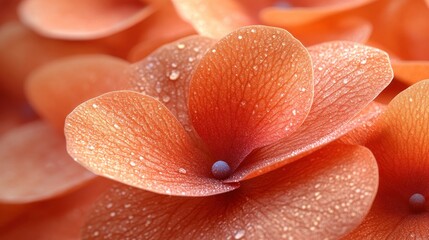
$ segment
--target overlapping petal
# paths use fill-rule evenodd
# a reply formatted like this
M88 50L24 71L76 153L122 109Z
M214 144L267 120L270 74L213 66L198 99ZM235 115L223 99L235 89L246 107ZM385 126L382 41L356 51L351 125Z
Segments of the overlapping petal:
M227 162L234 170L247 154L254 149L274 142L292 133L301 125L310 109L313 95L313 73L310 56L304 47L286 31L278 28L258 26L240 28L221 40L203 57L196 70L190 84L190 93L189 106L191 120L195 129L210 149L215 159L221 159Z
M411 85L421 80L429 78L429 61L405 61L395 60L397 61L392 61L392 66L395 74L395 78L407 84Z
M71 57L64 58L43 66L31 73L26 83L26 90L28 99L37 112L55 126L62 130L64 126L64 121L67 115L78 105L84 101L108 91L126 89L127 83L123 76L125 70L130 64L120 59L106 55L79 55Z
M77 0L73 1L63 0L57 0L54 2L47 0L24 0L19 7L19 14L22 21L40 34L49 37L64 39L76 39L80 40L100 38L110 35L125 29L135 24L150 15L154 10L152 6L144 3L143 1L129 0Z
M193 36L181 39L163 46L142 60L130 66L126 72L125 77L131 87L128 89L149 95L162 102L174 115L191 135L194 136L193 129L189 119L188 109L189 89L189 85L193 72L197 65L210 47L214 45L215 40L201 36Z
M114 188L98 203L83 233L83 239L116 239L121 238L156 239L276 239L280 237L302 239L325 238L338 238L358 225L370 207L377 187L377 167L374 158L369 150L358 146L333 145L293 164L260 177L244 182L238 191L202 198L171 197L152 193L121 185Z
M0 189L0 202L23 203L46 199L65 192L93 178L94 175L77 164L70 158L66 151L63 137L57 133L45 123L40 121L36 121L11 130L0 137Z
M68 152L74 159L95 173L114 179L118 181L150 191L171 195L204 196L232 190L239 186L226 184L212 178L210 170L212 162L207 154L197 147L182 125L162 103L148 96L129 91L120 91L106 94L88 101L80 105L67 117L65 129Z
M387 110L377 123L378 134L367 143L377 159L380 171L380 188L369 215L364 222L348 239L356 239L371 236L382 238L389 237L399 239L409 237L424 239L429 237L427 227L429 220L429 214L427 210L427 199L425 210L416 213L410 208L409 199L414 193L419 193L428 198L429 194L428 174L429 168L429 128L426 122L429 118L429 98L427 94L429 90L429 80L425 80L414 85L397 96L389 105Z
M383 90L390 82L393 77L389 59L386 53L376 49L355 43L341 42L332 42L318 45L309 48L315 71L315 94L312 108L306 120L297 132L275 144L255 151L246 159L230 180L235 181L261 174L295 160L307 153L345 134L349 128L341 127L348 122Z
M32 239L79 239L82 226L83 226L90 210L94 202L111 186L112 182L106 179L97 178L72 193L50 200L26 206L25 212L21 213L18 218L6 224L0 226L0 239L5 240Z
M312 22L334 14L366 5L374 1L375 0L354 0L350 1L332 0L320 0L316 1L312 0L289 0L286 7L281 7L275 6L263 9L260 14L260 18L263 24L287 27L300 25Z
M192 24L199 34L209 37L216 38L220 38L242 26L254 24L257 22L247 14L245 8L238 2L230 0L208 0L204 1L192 0L172 0L182 18Z

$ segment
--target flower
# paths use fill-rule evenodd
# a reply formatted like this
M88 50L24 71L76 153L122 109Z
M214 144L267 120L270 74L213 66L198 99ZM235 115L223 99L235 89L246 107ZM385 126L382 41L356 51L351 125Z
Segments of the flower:
M197 38L186 43L174 43L175 52L183 51L182 55L167 55L162 51L150 56L139 72L159 70L160 79L150 74L140 83L142 92L150 93L154 87L154 96L128 91L111 92L90 100L78 106L66 119L65 131L68 151L75 160L95 173L135 187L120 185L113 189L98 204L84 230L83 238L222 238L231 237L267 238L285 235L299 238L320 237L332 238L342 236L358 225L368 210L375 195L378 182L375 160L370 151L360 146L329 143L360 124L364 119L374 115L374 111L365 111L357 118L353 119L393 78L387 55L379 50L350 42L332 42L311 47L307 50L287 32L278 28L259 26L250 26L238 29L211 46L194 68L182 68L189 65L189 55L196 49L187 45L203 40ZM154 60L156 56L173 59L171 64ZM166 93L181 100L177 102L162 97Z
M428 190L429 152L429 131L427 123L429 116L429 98L427 94L429 90L429 80L425 80L415 84L395 97L373 127L375 132L367 141L366 146L370 148L377 160L379 166L380 180L379 190L373 205L368 215L360 227L353 232L347 239L362 239L373 238L382 239L386 238L399 239L411 238L422 239L427 239L429 235L427 228L429 218L428 209L428 202L429 194Z

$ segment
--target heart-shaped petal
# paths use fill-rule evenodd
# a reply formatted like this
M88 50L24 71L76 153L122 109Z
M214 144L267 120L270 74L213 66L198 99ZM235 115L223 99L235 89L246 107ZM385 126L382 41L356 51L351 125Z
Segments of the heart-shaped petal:
M195 71L190 87L190 97L189 104L191 120L195 129L210 149L215 159L220 159L228 162L232 169L236 168L248 153L256 148L269 144L290 134L298 128L304 120L310 108L313 95L313 73L310 56L302 44L290 35L287 31L277 28L261 26L251 26L242 28L232 33L218 42L203 58Z

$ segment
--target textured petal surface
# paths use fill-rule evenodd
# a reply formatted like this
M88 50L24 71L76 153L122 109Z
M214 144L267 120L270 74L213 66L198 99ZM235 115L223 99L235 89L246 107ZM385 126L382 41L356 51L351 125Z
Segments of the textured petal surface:
M235 1L229 0L207 0L203 1L195 0L172 0L182 18L190 23L197 31L201 35L219 39L239 27L247 25L256 24L255 20L251 19L246 12L244 7Z
M98 53L106 52L103 46L95 45L89 42L80 42L62 41L44 38L35 34L18 23L13 22L0 27L0 60L0 90L6 94L21 100L25 99L24 94L24 83L29 73L38 67L51 61L59 58L69 56L73 54Z
M123 60L105 55L80 55L61 59L43 66L31 73L26 84L26 88L27 96L32 105L41 116L48 120L62 131L64 127L64 121L67 115L78 105L88 99L109 91L125 89L129 88L123 73L129 64Z
M23 240L28 239L43 240L57 240L55 239L69 240L80 239L80 232L90 209L99 196L103 193L110 187L112 182L105 179L97 178L72 193L54 199L33 204L26 208L26 211L15 220L5 225L0 226L0 238L3 240Z
M65 149L64 138L45 123L37 121L12 130L4 134L0 139L0 190L0 201L12 203L25 203L50 198L67 191L93 178L93 174L83 168L69 157Z
M357 114L389 84L393 76L387 54L379 50L354 43L346 42L332 42L318 45L309 48L315 71L315 92L313 106L306 120L296 133L278 142L254 152L245 161L239 170L235 173L234 180L250 177L249 174L257 175L297 159L304 154L333 140L344 134L348 127L341 128Z
M397 96L389 105L387 110L378 123L378 134L367 144L377 159L380 171L380 189L370 213L363 224L349 238L354 239L362 236L378 238L403 239L427 239L429 235L428 227L429 215L427 201L425 210L420 213L412 212L409 207L408 199L415 193L420 193L428 199L429 195L429 178L428 174L429 168L429 128L427 122L429 118L429 97L427 93L429 89L429 80L425 80L414 85Z
M166 45L157 50L144 59L130 66L127 71L126 75L132 90L151 96L160 101L170 110L185 128L189 132L193 132L192 126L190 122L188 112L189 84L194 70L201 59L210 47L214 45L215 40L200 36L191 36Z
M215 159L221 159L229 163L232 169L236 168L246 155L255 148L271 143L290 134L296 130L304 120L310 108L313 95L313 74L310 57L306 49L286 31L278 28L258 26L240 28L221 40L210 50L202 60L195 71L190 87L190 97L189 104L191 121L197 132L209 147Z
M19 7L19 12L21 20L40 34L45 36L63 39L92 39L107 36L125 29L144 19L152 13L153 9L142 1L130 0L77 0L73 1L63 0L57 0L54 2L47 0L24 0Z
M192 140L183 127L165 106L151 97L130 91L121 91L106 94L88 101L78 107L67 117L65 129L68 151L73 158L93 172L136 187L163 194L195 196L208 195L232 190L238 186L224 184L211 177L210 169L212 161L207 155L195 146Z
M289 6L285 7L272 7L261 10L260 17L263 24L286 27L299 25L315 21L327 16L362 6L374 1L375 0L348 0L350 1L334 0L317 1L311 0L291 0L287 1Z
M375 195L378 179L376 162L370 151L362 147L341 145L329 147L289 166L243 183L241 187L235 191L219 195L201 198L167 197L124 186L115 187L97 204L83 233L83 239L124 239L128 238L139 239L277 239L281 238L308 239L334 239L348 232L359 224L369 209Z
M392 61L392 66L395 74L395 78L405 83L410 85L415 83L421 80L428 79L429 77L429 61Z

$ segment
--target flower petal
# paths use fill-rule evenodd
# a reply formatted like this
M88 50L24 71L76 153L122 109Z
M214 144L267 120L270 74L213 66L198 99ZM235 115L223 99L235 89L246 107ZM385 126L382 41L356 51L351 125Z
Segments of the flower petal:
M188 113L189 85L194 69L209 48L214 45L215 40L201 36L191 36L163 46L144 59L130 66L127 71L127 78L131 87L130 89L153 97L163 103L175 116L190 134L194 136L194 132L190 123Z
M428 198L429 194L429 149L429 128L427 122L429 118L429 98L427 94L429 90L429 80L424 80L412 86L394 98L388 106L387 110L381 117L376 126L378 133L367 144L378 160L380 176L380 187L375 202L368 217L352 236L361 236L363 232L369 236L388 236L394 239L404 239L405 234L412 234L418 239L424 239L428 237L427 225L429 220L429 215L427 211L420 213L414 213L410 210L408 200L413 194L419 193Z
M429 61L392 61L392 66L395 74L395 78L401 81L410 85L415 83L421 80L429 78Z
M271 143L290 134L296 130L304 120L310 108L313 95L313 73L310 56L304 47L286 31L278 28L259 26L243 27L232 33L218 42L203 58L195 71L190 87L190 97L189 104L191 120L195 129L210 149L215 159L227 161L234 170L249 152L254 149Z
M256 23L255 20L251 19L246 13L244 7L235 1L229 0L207 0L203 1L195 0L173 0L174 5L175 5L180 16L194 26L198 33L204 36L215 38L220 38L231 32L239 27Z
M65 118L75 107L86 100L106 92L116 90L127 89L126 80L123 75L125 70L130 64L120 59L106 55L81 55L61 59L45 65L32 72L28 78L26 88L27 96L35 110L54 125L63 131Z
M372 26L369 21L359 18L352 17L339 19L338 17L334 17L318 21L314 23L293 27L288 27L287 30L289 31L306 46L314 45L319 43L337 40L351 41L355 42L364 43L368 40L372 32Z
M177 40L183 37L196 34L196 32L191 25L180 18L171 1L166 1L155 13L143 21L139 36L139 43L131 49L127 59L134 63L141 60L155 50L163 45Z
M8 203L23 203L36 201L53 197L65 192L95 177L76 163L70 158L65 150L65 146L63 137L55 132L52 128L40 121L36 121L10 131L2 135L0 139L0 190L0 201Z
M368 149L358 146L337 145L329 147L282 169L245 182L235 191L223 194L201 198L168 197L124 186L116 186L97 204L83 232L83 239L125 238L166 239L277 239L281 237L299 239L335 239L350 231L360 223L370 207L375 195L378 181L377 168L374 157Z
M5 225L0 226L0 238L4 240L31 239L80 239L80 232L82 227L93 204L101 194L105 192L110 187L112 182L101 178L97 178L77 190L69 194L53 199L33 204L26 208L26 211L13 221Z
M306 120L297 132L279 142L253 152L243 163L230 180L236 181L256 176L281 166L295 160L312 151L336 139L351 129L346 124L355 116L389 84L393 76L387 54L377 49L350 42L332 42L318 45L309 48L313 61L315 72L315 92L313 106Z
M19 7L19 14L22 21L41 35L54 38L80 40L100 38L116 33L129 27L149 16L154 10L151 6L146 4L141 1L129 0L93 0L89 1L83 0L72 1L64 0L57 0L54 2L47 0L24 0Z
M20 100L25 100L24 91L24 83L30 72L42 65L59 58L75 54L96 53L106 52L103 46L96 45L89 42L80 42L62 41L43 38L35 34L23 26L19 23L12 22L0 27L0 60L0 89L4 91L7 95Z
M65 129L68 152L74 159L95 173L130 185L154 192L172 195L203 196L232 190L238 186L225 184L211 177L210 169L212 162L208 155L194 145L193 141L182 126L166 107L151 97L129 91L120 91L108 93L88 101L79 106L67 117Z
M313 22L322 18L348 10L360 7L368 4L376 0L355 0L349 1L333 0L318 1L310 0L306 1L300 0L289 1L290 7L271 7L263 9L260 13L260 18L263 24L269 25L287 27L299 25Z

